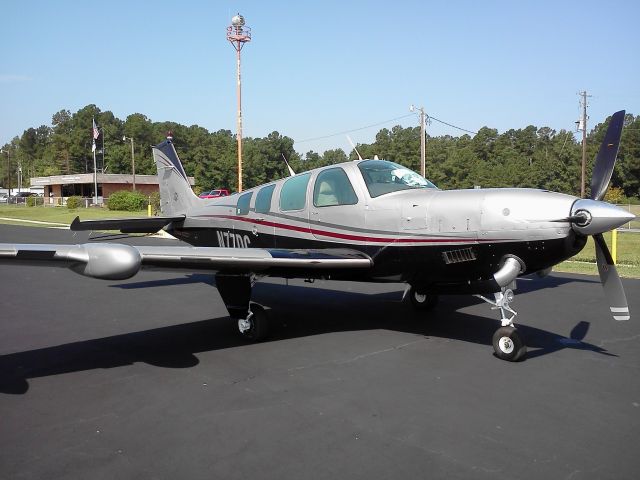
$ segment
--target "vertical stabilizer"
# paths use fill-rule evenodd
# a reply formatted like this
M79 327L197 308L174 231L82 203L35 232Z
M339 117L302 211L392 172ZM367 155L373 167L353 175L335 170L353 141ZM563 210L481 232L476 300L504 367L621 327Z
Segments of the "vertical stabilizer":
M199 199L193 192L190 185L185 171L178 157L177 153L171 140L168 139L158 145L152 147L153 155L156 165L158 174L160 193L160 204L162 214L166 216L182 215L187 214L188 210L197 205Z

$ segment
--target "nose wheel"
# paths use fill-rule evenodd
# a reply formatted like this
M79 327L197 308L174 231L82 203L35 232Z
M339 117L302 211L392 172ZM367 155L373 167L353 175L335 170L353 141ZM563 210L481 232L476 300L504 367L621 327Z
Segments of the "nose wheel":
M523 358L526 353L526 347L521 336L515 327L510 326L500 328L493 334L493 346L496 356L501 359L514 362Z

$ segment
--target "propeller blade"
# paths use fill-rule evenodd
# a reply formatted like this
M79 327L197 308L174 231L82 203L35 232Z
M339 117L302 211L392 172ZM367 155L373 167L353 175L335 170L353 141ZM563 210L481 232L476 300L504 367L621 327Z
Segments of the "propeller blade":
M630 315L627 301L623 286L606 243L602 234L593 235L595 243L597 264L601 282L613 316L614 320L630 320Z
M615 164L625 117L625 111L621 110L612 115L608 128L595 161L591 183L591 194L590 198L594 200L602 200L608 188Z

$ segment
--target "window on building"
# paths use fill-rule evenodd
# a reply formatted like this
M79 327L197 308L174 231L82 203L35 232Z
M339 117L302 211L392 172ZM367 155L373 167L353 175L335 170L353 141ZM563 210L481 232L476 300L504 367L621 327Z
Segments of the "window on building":
M306 202L306 192L308 183L310 178L310 174L306 173L288 179L283 186L280 195L280 209L283 211L301 210L305 208Z
M342 168L337 167L325 170L319 173L316 179L314 187L313 202L316 207L321 207L341 205L353 205L358 203L358 199L346 173Z

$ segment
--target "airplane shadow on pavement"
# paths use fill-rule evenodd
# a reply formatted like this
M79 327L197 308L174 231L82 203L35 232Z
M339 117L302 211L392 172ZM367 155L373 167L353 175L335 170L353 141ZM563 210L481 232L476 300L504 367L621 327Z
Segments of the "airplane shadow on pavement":
M341 291L314 286L308 287L262 283L257 283L254 292L254 300L269 306L273 329L268 341L278 341L327 333L381 329L393 330L422 336L446 338L491 346L492 336L499 324L496 314L487 309L487 318L460 312L463 308L483 302L469 295L444 297L439 306L433 312L416 312L407 301L401 303L402 291L367 294ZM117 368L141 362L152 366L168 368L188 368L199 364L197 353L237 347L249 344L237 332L235 322L227 316L199 321L20 352L0 356L0 394L25 394L29 388L29 379L97 369ZM526 340L529 360L568 348L588 350L605 355L612 355L602 348L583 342L590 324L582 320L573 329L569 337L525 325L518 326ZM186 283L198 282L213 283L212 275L189 275L171 280L122 284L118 288L147 288L179 282ZM544 288L555 287L576 279L550 277L544 280ZM543 286L533 280L518 289L521 294Z

